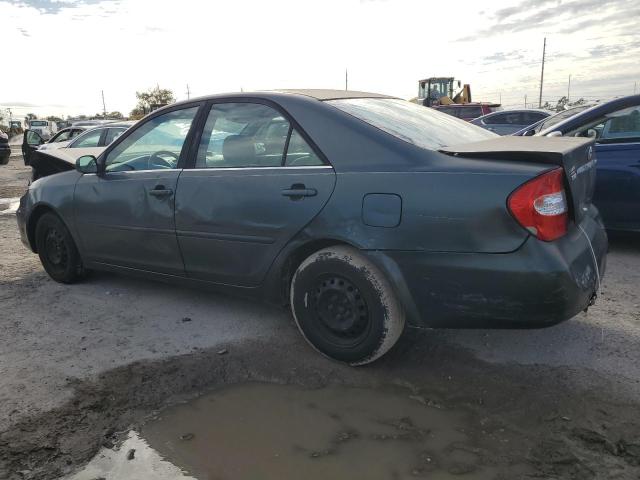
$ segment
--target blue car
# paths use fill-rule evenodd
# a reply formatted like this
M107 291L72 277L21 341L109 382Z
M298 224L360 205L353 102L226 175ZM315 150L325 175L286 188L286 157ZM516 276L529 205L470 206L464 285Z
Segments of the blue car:
M601 213L605 226L608 230L631 231L640 231L640 95L632 95L597 105L536 133L535 136L566 136L589 137L596 139L595 145L597 168L596 184L593 201Z

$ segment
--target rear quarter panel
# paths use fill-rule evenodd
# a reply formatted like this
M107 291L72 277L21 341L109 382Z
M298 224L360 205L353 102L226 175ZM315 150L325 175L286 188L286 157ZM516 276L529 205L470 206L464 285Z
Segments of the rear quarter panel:
M517 187L546 167L513 164L510 172L505 171L502 163L503 171L458 171L454 168L450 171L374 172L341 173L337 175L336 187L333 196L313 224L317 228L316 236L325 235L355 244L361 249L376 250L402 250L421 251L503 253L516 250L526 239L529 234L511 217L506 205L507 197ZM401 217L396 226L368 226L363 219L363 201L365 196L372 193L392 194L401 197ZM493 162L475 160L478 164L498 168ZM460 163L460 159L450 158L452 164Z

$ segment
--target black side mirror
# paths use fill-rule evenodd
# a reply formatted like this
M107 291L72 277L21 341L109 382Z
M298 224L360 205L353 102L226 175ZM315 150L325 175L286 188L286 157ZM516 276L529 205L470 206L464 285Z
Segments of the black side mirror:
M91 155L86 155L81 157L76 160L76 170L83 174L97 173L97 160L95 156Z
M531 129L524 132L523 136L534 136L535 134L535 129Z

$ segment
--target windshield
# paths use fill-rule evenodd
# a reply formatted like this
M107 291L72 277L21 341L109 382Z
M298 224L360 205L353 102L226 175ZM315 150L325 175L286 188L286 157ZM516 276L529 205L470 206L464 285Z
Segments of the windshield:
M575 107L558 113L549 117L535 128L536 133L549 128L568 118L581 112L592 106L590 105L582 105L584 106Z
M486 130L430 108L420 106L400 99L359 98L351 99L332 100L327 103L407 142L426 149L437 150L443 147L493 138L498 135Z
M47 125L47 121L31 121L30 124L30 126L45 126Z

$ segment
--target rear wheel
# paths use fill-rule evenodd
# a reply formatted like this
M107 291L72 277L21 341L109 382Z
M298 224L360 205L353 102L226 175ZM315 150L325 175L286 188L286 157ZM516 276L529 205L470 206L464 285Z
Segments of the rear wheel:
M46 213L38 219L35 234L36 245L41 262L45 270L51 278L58 282L65 283L72 283L78 280L84 273L80 256L70 233L59 217L52 213Z
M337 246L324 249L313 254L302 263L295 273L291 285L290 298L293 315L300 330L305 338L314 348L328 357L354 365L360 365L372 362L382 356L396 343L404 328L405 320L404 313L390 284L379 269L357 250L349 247Z

